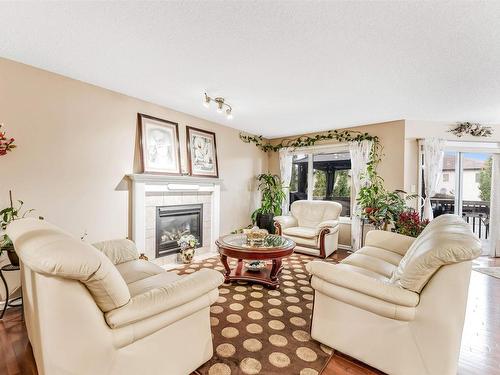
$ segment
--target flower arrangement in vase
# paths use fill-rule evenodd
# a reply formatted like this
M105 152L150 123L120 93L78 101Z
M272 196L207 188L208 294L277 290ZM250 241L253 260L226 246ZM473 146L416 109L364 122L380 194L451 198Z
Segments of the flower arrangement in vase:
M180 252L181 259L183 263L187 264L191 263L195 253L195 249L199 244L199 242L195 236L191 234L181 236L177 242L181 249Z
M15 139L13 138L9 138L6 136L6 132L1 130L2 126L4 125L0 123L0 156L3 156L7 154L7 152L12 151L13 148L17 147L14 143Z

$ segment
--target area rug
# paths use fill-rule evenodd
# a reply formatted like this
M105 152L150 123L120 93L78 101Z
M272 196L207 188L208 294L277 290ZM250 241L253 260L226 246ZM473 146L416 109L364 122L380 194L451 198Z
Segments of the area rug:
M473 271L474 270L481 273L500 279L500 267L473 267Z
M265 374L288 374L311 375L319 374L330 357L331 349L311 339L309 332L313 301L313 290L309 284L309 276L304 265L316 258L304 255L294 254L283 261L283 270L280 276L280 289L272 290L255 283L241 281L230 284L223 284L219 289L220 296L211 309L211 321L214 343L214 357L197 370L204 375ZM201 268L211 268L221 272L225 271L218 258L210 258L203 261L185 266L181 266L171 271L181 275L192 273Z

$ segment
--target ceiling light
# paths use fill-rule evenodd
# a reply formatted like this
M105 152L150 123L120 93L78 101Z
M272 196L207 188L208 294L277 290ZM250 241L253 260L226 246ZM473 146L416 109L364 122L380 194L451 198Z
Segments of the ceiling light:
M209 108L211 99L205 92L204 96L203 105L207 108Z
M232 113L232 109L231 105L228 104L223 97L219 97L213 98L204 93L203 104L205 107L209 107L210 102L213 101L215 102L217 106L216 109L218 113L222 113L225 107L225 112L227 116L227 119L231 119L233 118Z

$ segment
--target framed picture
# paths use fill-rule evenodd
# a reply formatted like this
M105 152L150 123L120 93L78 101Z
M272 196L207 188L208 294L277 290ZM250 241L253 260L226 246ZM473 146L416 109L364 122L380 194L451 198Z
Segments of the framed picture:
M216 142L216 138L215 133L187 126L187 139L188 155L189 171L192 176L209 177L218 177L218 168Z
M143 170L144 173L176 174L181 174L180 165L180 153L178 129L178 124L173 122L138 113L139 134L141 145L141 155Z

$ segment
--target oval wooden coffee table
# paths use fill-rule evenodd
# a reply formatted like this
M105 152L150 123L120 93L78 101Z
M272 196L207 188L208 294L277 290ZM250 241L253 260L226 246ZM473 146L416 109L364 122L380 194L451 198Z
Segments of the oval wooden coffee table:
M267 235L263 245L259 247L247 245L245 234L234 234L221 237L215 242L219 250L221 261L225 268L225 281L229 282L238 280L242 280L260 283L274 289L279 288L279 283L278 276L282 269L282 259L292 254L296 244L291 240L281 236L275 235ZM266 264L265 268L255 271L247 270L242 260L270 260L273 262ZM235 268L231 269L228 263L228 257L237 259L237 264Z

